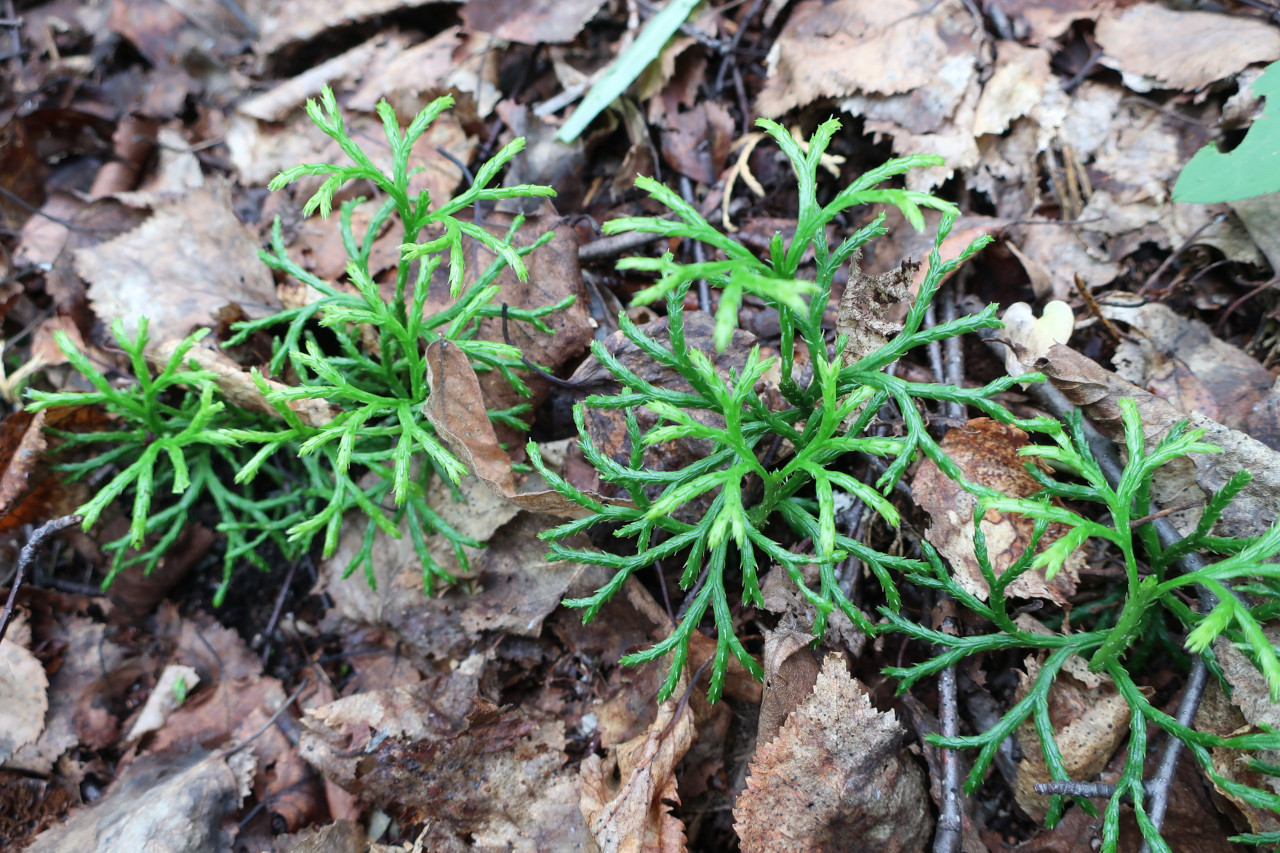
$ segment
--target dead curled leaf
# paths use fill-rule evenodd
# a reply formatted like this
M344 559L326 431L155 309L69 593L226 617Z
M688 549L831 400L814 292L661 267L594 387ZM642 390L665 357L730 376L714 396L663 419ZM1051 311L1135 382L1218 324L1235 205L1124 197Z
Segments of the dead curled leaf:
M197 345L189 350L184 360L194 362L199 368L216 374L215 382L227 401L240 408L280 418L279 414L259 389L250 373L222 352ZM288 402L288 407L308 426L321 427L333 420L341 410L338 406L322 399L310 398ZM168 363L180 342L173 339L148 350L147 357L153 368L160 370ZM289 386L264 377L263 381L269 390L283 390Z
M602 853L676 853L686 850L684 826L671 812L672 806L680 803L675 776L676 766L689 750L695 735L693 715L688 702L670 699L660 706L657 716L647 730L634 738L618 745L614 754L603 760L599 755L588 756L581 765L581 810L592 836ZM612 780L615 771L620 779L616 785ZM676 690L683 695L683 679Z
M931 460L924 461L912 482L912 494L917 504L931 515L932 522L925 535L949 563L958 582L967 590L985 601L990 591L978 564L973 543L974 530L973 515L978 499L942 473ZM990 487L1009 497L1027 497L1041 489L1024 467L1027 458L1018 455L1018 450L1030 442L1026 432L983 417L969 421L964 428L949 430L940 445L970 481ZM998 577L1024 553L1030 542L1034 521L1024 516L990 511L984 515L981 524L993 570ZM1078 548L1068 559L1062 570L1049 580L1039 571L1027 571L1007 586L1006 595L1019 598L1043 598L1065 607L1076 588L1079 571L1084 566L1084 555ZM1050 525L1038 547L1042 551L1068 531L1063 524Z
M488 417L484 398L479 381L468 357L457 345L445 340L430 343L425 354L430 395L423 411L447 447L496 495L526 510L560 516L581 517L587 511L554 491L522 493L517 491L511 459L499 444L493 425ZM610 502L599 495L591 494L592 498L602 502Z
M849 676L841 654L828 655L809 698L792 713L775 740L758 746L746 787L734 807L735 825L744 851L755 853L792 853L846 849L856 840L857 849L870 853L923 850L933 831L922 769L900 752L904 732L893 712L879 713L871 703L866 687Z
M866 275L858 263L861 253L860 249L852 259L849 270L849 279L839 303L836 332L849 337L842 355L842 364L849 366L887 343L890 337L903 329L902 323L892 318L889 313L899 304L911 298L910 284L921 263L905 261L895 268L879 275Z

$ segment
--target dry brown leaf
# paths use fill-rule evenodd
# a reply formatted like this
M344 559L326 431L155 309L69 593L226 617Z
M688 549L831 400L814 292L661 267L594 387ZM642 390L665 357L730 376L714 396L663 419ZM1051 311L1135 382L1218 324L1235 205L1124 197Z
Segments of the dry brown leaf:
M44 728L35 741L20 748L4 764L5 770L15 770L48 777L57 760L65 751L79 742L75 716L81 697L93 690L95 681L104 673L113 672L121 666L126 653L108 636L104 625L78 616L68 615L59 617L51 640L65 644L62 664L49 681L49 705Z
M1128 86L1136 91L1146 91L1154 87L1197 90L1240 71L1250 65L1280 59L1280 33L1266 22L1239 16L1209 12L1175 10L1156 3L1139 3L1114 16L1104 16L1097 22L1096 37L1104 51L1103 64L1121 71Z
M31 637L30 628L20 612L9 625L4 642L0 644L0 765L8 760L19 748L35 742L44 730L46 714L49 708L48 679L42 664L28 649Z
M423 410L424 416L432 423L444 444L496 495L525 510L567 517L580 517L588 511L552 490L524 493L517 491L511 459L502 448L487 413L485 398L478 379L467 355L456 345L447 340L438 340L428 345L425 357L430 394ZM597 495L590 496L603 502L608 500Z
M320 565L320 588L333 595L335 605L326 618L325 626L335 630L348 630L351 623L383 627L418 661L452 659L480 641L481 632L490 628L524 636L538 636L543 620L555 609L584 567L574 562L546 560L546 546L536 535L546 524L526 513L496 527L483 527L492 516L471 517L470 506L449 499L447 488L441 487L436 510L462 533L491 541L486 549L468 549L472 572L463 590L455 586L431 596L423 592L423 569L406 526L401 528L401 538L378 536L373 543L373 576L376 589L360 571L343 578L347 566L364 539L364 521L355 519L344 524L335 556ZM426 538L429 551L446 570L461 573L449 542L436 533ZM583 535L570 547L591 547L588 539ZM488 492L481 486L475 492Z
M1043 49L1023 47L1016 42L1002 41L997 44L997 61L991 76L985 83L976 107L972 131L974 136L1004 133L1014 120L1026 115L1042 102L1045 88L1051 77L1049 52Z
M336 0L317 8L310 0L280 0L276 2L251 6L256 12L255 20L259 33L254 49L259 56L270 56L286 48L292 48L326 33L364 22L379 16L415 9L429 4L428 0Z
M758 746L746 787L734 807L735 824L744 852L762 853L839 850L855 843L860 851L921 851L932 834L932 820L922 770L900 752L904 733L894 714L875 711L865 687L848 675L842 655L832 654L827 657L810 698L792 713L775 740Z
M569 43L574 40L587 22L591 20L603 5L604 0L534 0L467 0L460 12L462 18L468 28L489 33L499 38L528 45Z
M849 366L886 344L891 337L902 330L903 324L891 316L895 307L911 298L910 282L922 265L918 262L904 261L888 272L870 276L864 273L859 264L861 253L859 249L851 260L848 282L840 299L836 326L837 334L848 335L848 341L842 354L842 365Z
M468 697L476 694L481 655L463 661L455 672L404 688L354 696L306 713L300 747L307 760L369 803L394 813L411 823L431 822L430 849L454 849L459 838L471 835L477 847L497 847L527 852L578 849L587 837L577 805L577 782L565 766L563 724L477 699L464 720L454 716Z
M727 108L714 101L702 101L688 111L666 111L663 116L664 129L661 135L661 150L666 161L679 172L694 181L710 185L715 182L723 169L735 134L734 121Z
M1071 780L1092 780L1107 766L1116 749L1128 734L1131 714L1129 706L1108 676L1095 677L1093 685L1083 683L1064 670L1056 679L1049 692L1049 715L1063 762ZM1052 777L1044 762L1041 744L1032 722L1029 718L1020 725L1017 735L1024 759L1019 762L1014 794L1019 806L1036 820L1042 820L1047 812L1050 796L1035 793L1034 785L1050 781ZM1033 658L1026 660L1027 673L1018 672L1019 684L1016 697L1020 700L1027 695L1040 667ZM1144 693L1151 693L1150 688L1143 688Z
M236 109L239 113L266 122L282 122L293 112L302 107L308 99L318 98L324 86L334 87L337 82L359 77L373 77L397 56L405 52L409 46L409 40L397 32L380 34L330 59L312 66L306 71L237 104Z
M1262 732L1261 726L1274 726L1280 718L1276 705L1271 702L1267 685L1253 664L1233 644L1220 640L1213 646L1231 690L1231 698L1227 697L1221 685L1211 678L1194 720L1194 729L1225 737ZM1214 769L1225 779L1254 787L1274 794L1280 791L1280 780L1260 772L1250 765L1250 756L1243 751L1219 748L1211 750ZM1214 782L1214 789L1239 810L1250 832L1272 832L1280 830L1280 819L1272 810L1255 808L1238 795L1224 790ZM1280 754L1275 751L1259 751L1252 756L1259 760L1274 763L1280 759ZM1278 639L1275 627L1266 627L1265 631L1274 644Z
M607 761L594 753L583 760L580 770L581 790L581 810L593 839L602 853L683 853L686 849L684 826L671 812L672 806L680 803L675 776L676 766L688 751L696 733L689 702L669 699L659 707L656 718L645 732L619 745ZM686 682L682 679L677 688L678 693L684 693ZM615 784L612 778L616 770L619 781Z
M231 849L236 834L230 818L240 807L256 762L251 748L226 757L197 750L183 756L147 756L132 764L128 772L117 779L99 801L37 837L28 850L37 853L58 853L70 850L117 851L164 850L173 853L196 853Z
M218 311L233 302L241 306L248 318L259 318L279 310L271 273L259 260L257 240L232 212L229 187L222 184L213 184L158 203L152 216L139 227L108 242L76 252L76 268L90 284L90 300L98 316L107 322L120 318L129 334L136 333L139 318L149 318L149 336L154 342L183 338L194 329L211 325Z
M1121 341L1113 358L1119 376L1157 393L1183 413L1197 411L1229 428L1246 429L1251 414L1273 383L1273 376L1263 365L1240 349L1216 337L1207 324L1197 319L1181 317L1163 303L1135 304L1139 301L1114 292L1101 305L1103 316L1127 323L1141 335L1140 339Z
M216 375L214 381L225 398L234 405L240 408L281 418L279 412L271 405L255 383L251 374L223 352L197 345L189 350L185 358L199 367ZM334 419L341 411L338 406L323 399L288 400L288 408L294 412L305 425L320 428ZM181 341L170 340L148 350L148 360L154 368L162 371ZM284 390L290 386L264 377L262 379L269 391Z
M1203 440L1223 449L1219 454L1195 454L1162 467L1153 480L1152 498L1158 505L1173 506L1197 500L1220 489L1238 470L1249 470L1254 477L1226 510L1216 529L1219 536L1257 537L1275 520L1280 509L1280 454L1242 432L1225 427L1195 412L1185 416L1168 402L1124 380L1068 347L1059 345L1050 348L1048 355L1033 366L1046 374L1070 402L1081 407L1093 423L1112 440L1123 443L1123 430L1117 401L1124 397L1135 399L1148 449L1156 445L1176 422L1186 417L1192 428L1206 430ZM1176 528L1186 532L1198 518L1197 514L1175 513L1170 517Z
M47 414L45 410L35 413L25 410L12 413L0 420L0 532L34 521L42 511L41 502L27 500L43 477L39 469L47 448L44 431Z
M979 500L942 473L930 459L923 462L911 486L915 502L932 516L932 523L925 535L947 560L962 588L984 600L989 596L988 585L979 568L973 545L974 529L973 514ZM988 486L1009 497L1024 498L1041 489L1025 468L1026 458L1017 454L1030 440L1022 430L985 418L970 420L964 428L949 430L940 445L969 481ZM997 578L1022 555L1030 542L1034 522L1029 517L990 511L982 518L982 530L986 537L988 554ZM1005 588L1007 596L1021 598L1043 598L1067 606L1084 563L1084 555L1078 548L1050 581L1039 571L1027 571ZM1039 545L1041 551L1068 531L1064 525L1050 525Z
M772 741L793 710L805 701L812 692L821 669L811 649L814 639L813 634L792 629L770 630L765 628L763 666L765 675L763 698L760 707L757 731L757 741L762 744Z
M964 10L960 2L884 4L863 0L842 0L830 4L817 0L797 3L768 56L769 78L755 105L761 114L773 117L822 98L842 97L856 92L891 95L939 86L942 66L954 53L939 29L938 22Z

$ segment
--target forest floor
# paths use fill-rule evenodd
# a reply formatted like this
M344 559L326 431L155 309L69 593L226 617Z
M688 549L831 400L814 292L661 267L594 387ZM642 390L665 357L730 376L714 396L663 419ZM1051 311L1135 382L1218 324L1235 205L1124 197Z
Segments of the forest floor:
M338 217L302 214L319 178L267 189L283 168L342 158L303 110L328 85L353 139L386 155L376 104L385 98L404 122L443 93L457 99L416 144L411 162L437 205L463 191L475 170L518 135L528 143L501 180L553 186L556 197L529 207L525 233L557 235L529 257L529 283L505 276L498 301L530 309L575 297L531 356L562 381L592 372L591 340L617 351L619 315L644 324L663 311L630 303L651 278L614 267L624 254L695 256L687 240L618 241L598 229L611 218L662 213L632 182L651 175L763 257L775 233L795 233L797 194L789 166L754 121L769 116L804 140L831 115L841 120L819 174L821 200L895 155L940 154L946 164L910 172L905 186L952 201L961 211L943 257L986 234L995 240L948 281L939 314L1023 303L1000 336L1033 348L1065 343L1097 370L1087 376L1050 357L1046 370L1079 406L1141 393L1143 416L1193 414L1257 441L1249 465L1264 484L1247 499L1257 536L1280 507L1280 343L1274 270L1280 269L1280 212L1275 195L1228 204L1176 204L1170 196L1183 165L1207 143L1235 144L1264 107L1250 87L1280 54L1279 12L1266 2L1160 3L1129 0L746 0L700 4L633 84L569 143L556 137L585 92L659 11L649 0L343 0L63 0L7 3L0 24L0 413L0 585L13 586L19 551L43 522L73 513L113 471L71 482L58 468L57 442L24 407L28 390L87 389L55 338L60 331L114 382L128 373L109 326L146 317L155 347L212 327L204 347L226 339L231 322L306 303L305 287L258 260L278 218L287 251L315 278L349 287ZM130 523L125 503L48 541L27 569L0 653L0 849L53 850L320 851L411 850L984 850L1062 852L1097 850L1102 821L1073 804L1053 829L1032 783L1048 778L1025 726L974 793L964 794L927 738L958 713L959 734L983 732L1019 699L1043 659L1019 650L967 659L948 691L925 678L904 694L882 670L927 658L929 647L894 634L870 638L838 617L815 647L783 570L762 566L765 607L735 606L731 617L767 680L730 667L721 702L707 703L705 665L717 653L714 635L696 634L677 695L656 703L670 660L623 668L618 659L668 636L683 597L678 556L635 575L589 625L559 601L591 594L611 573L548 558L539 534L558 521L497 498L471 480L461 504L444 488L429 499L462 533L481 541L459 583L430 597L410 535L373 542L372 577L343 575L364 530L344 524L333 556L285 559L264 545L265 571L242 566L215 608L225 542L214 505L198 505L154 573L125 570L104 593L104 550ZM1074 778L1114 783L1128 748L1129 706L1083 668L1056 687L1052 719ZM968 497L917 463L894 494L902 528L856 513L846 533L890 553L919 555L923 536L964 572ZM1231 796L1185 757L1171 783L1163 833L1172 850L1243 850L1229 836L1280 828L1277 817ZM1020 618L1060 627L1096 619L1124 577L1123 562L1102 546L1080 551L1052 581L1021 588ZM937 409L927 423L971 479L1001 490L1026 489L1016 430ZM529 372L531 436L581 489L597 485L577 445L571 409L588 392ZM1019 368L971 334L942 361L916 350L894 367L898 376L978 387ZM884 211L888 230L859 260L871 277L929 255L938 214L918 233L893 206L865 205L838 223L849 234ZM1188 671L1179 633L1134 651L1134 676L1152 705L1176 713ZM1207 699L1243 733L1280 725L1280 714L1228 668L1233 700L1214 682ZM737 316L746 341L778 349L778 312L748 297ZM393 278L403 232L388 224L374 239L369 268L381 284ZM901 611L924 626L943 624L949 602L904 584ZM869 574L843 567L851 598L875 622L884 597ZM1015 385L999 399L1022 418L1044 413L1039 397ZM235 351L242 382L270 356L270 340ZM994 514L989 539L1011 549L1028 531ZM961 827L935 848L934 826L950 793ZM1131 807L1123 806L1120 850L1139 849ZM1055 326L1035 319L1055 300L1071 307ZM1153 772L1164 737L1152 726L1147 763ZM715 312L719 290L687 304ZM1173 517L1196 501L1175 496L1165 508ZM524 462L524 438L511 434L511 456ZM377 192L357 182L339 200ZM827 312L834 328L843 274Z

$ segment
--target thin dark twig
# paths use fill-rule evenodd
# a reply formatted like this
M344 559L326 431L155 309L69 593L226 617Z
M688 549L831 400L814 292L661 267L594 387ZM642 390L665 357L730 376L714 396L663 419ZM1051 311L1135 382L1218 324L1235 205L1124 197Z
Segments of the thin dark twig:
M469 187L474 184L474 175L467 165L457 157L441 146L436 146L435 150L452 163L459 168Z
M528 360L521 351L519 358L526 368L552 383L562 387L575 389L583 386L581 385L555 376L544 369ZM502 323L502 330L504 341L508 346L515 348L509 333L508 320L508 304L503 302L501 315Z
M941 749L940 753L943 769L943 777L941 781L941 808L934 840L933 853L957 853L961 850L962 832L960 762L954 749ZM959 735L956 674L954 664L943 669L939 674L939 714L942 737L953 738ZM943 618L943 630L954 629L954 619L951 614ZM949 610L954 612L955 605L953 601L948 600L940 603L944 613Z
M706 279L699 279L697 283L698 291L699 308L704 312L711 312L711 303L709 285ZM697 205L693 190L692 183L687 176L681 175L680 180L680 190L684 201L692 206ZM696 240L691 243L695 263L701 264L706 261L705 250L701 242Z
M1153 288L1155 283L1172 262L1184 251L1208 228L1224 220L1226 215L1221 213L1199 227L1174 251L1169 254L1146 280L1138 291L1138 295L1144 295Z
M621 254L644 246L663 238L663 235L646 232L629 232L611 236L596 240L579 247L578 256L580 264L597 263L611 259Z
M47 541L59 532L82 522L84 515L68 515L48 522L36 529L20 552L16 570L10 584L9 594L0 617L0 642L2 642L11 618L18 591L28 570Z
M302 682L271 716L258 731L242 742L221 752L218 756L223 759L228 758L246 747L272 727L289 706L296 702L307 687L311 685L311 679L307 675Z
M5 10L7 20L16 22L9 27L10 49L9 58L13 59L15 68L20 69L24 66L21 57L22 51L20 28L22 21L17 14L14 0L5 0Z
M1153 521L1184 510L1196 507L1203 506L1205 500L1193 500L1171 507L1166 508L1130 522L1130 528L1136 528Z
M727 71L736 64L735 54L750 22L759 12L763 5L763 0L754 0L750 8L737 19L737 28L726 48L712 88L712 92L719 93L723 88Z
M943 342L944 354L943 362L944 374L944 383L957 387L963 387L964 370L963 349L960 336L950 336ZM958 318L954 286L944 286L940 295L943 322L951 322ZM944 415L959 420L965 417L964 405L955 401L946 401L944 408Z
M1034 789L1036 793L1044 795L1057 795L1095 799L1108 799L1115 795L1116 788L1114 784L1068 780L1066 781L1055 781L1034 784Z
M1155 775L1146 785L1148 816L1158 833L1161 828L1167 811L1171 786L1183 745L1180 739L1170 736L1166 743L1165 748ZM1199 706L1207 681L1207 667L1202 657L1195 656L1178 710L1176 719L1180 725L1189 727ZM1139 853L1150 853L1150 846L1145 837Z
M272 647L271 636L275 629L282 611L283 605L288 593L296 570L299 564L299 560L291 560L287 571L274 605L273 610L267 624L262 633L263 641L263 648L261 654L261 663L265 669Z

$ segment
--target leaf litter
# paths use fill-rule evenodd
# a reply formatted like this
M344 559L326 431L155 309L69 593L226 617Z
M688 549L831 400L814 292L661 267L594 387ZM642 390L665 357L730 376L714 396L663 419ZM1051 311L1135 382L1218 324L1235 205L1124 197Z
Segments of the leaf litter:
M300 106L327 84L339 91L351 131L376 147L379 98L408 113L446 91L460 99L414 150L417 186L446 201L466 181L463 165L520 134L542 137L536 175L557 175L561 208L543 208L528 233L555 230L555 240L531 255L529 283L503 278L501 299L520 309L577 296L548 337L509 330L528 358L576 388L562 388L530 372L532 423L544 449L568 434L568 409L606 377L584 348L590 339L655 384L679 388L679 379L608 331L639 282L577 258L598 220L647 212L630 187L635 170L687 185L690 203L763 241L795 224L778 218L779 164L746 134L755 115L783 116L802 129L835 112L853 116L858 132L837 139L830 168L847 177L896 154L943 153L948 165L913 175L911 188L945 187L967 208L953 241L991 232L999 241L954 288L1027 310L1008 314L1006 364L967 353L974 374L1042 370L1101 427L1117 434L1119 397L1136 397L1152 444L1183 416L1225 450L1162 472L1154 497L1185 530L1206 496L1244 467L1255 476L1218 528L1229 535L1256 535L1280 508L1274 293L1266 277L1280 255L1268 198L1225 206L1172 203L1176 174L1201 146L1260 114L1248 90L1280 48L1275 28L1260 15L1088 0L1048 3L748 3L661 22L675 34L647 68L626 58L661 4L468 2L438 21L417 0L350 0L325 7L256 0L240 3L37 4L24 10L12 95L0 98L6 137L0 168L6 405L0 444L0 527L14 547L31 525L77 505L50 465L40 419L15 410L28 383L73 383L52 334L62 330L102 365L121 367L102 328L148 315L159 356L187 331L315 298L256 260L274 213L309 272L348 287L335 221L300 217L300 195L264 193L281 167L333 159L332 143L311 132ZM707 706L694 677L716 645L697 634L682 690L655 709L660 672L616 668L618 656L664 635L680 599L673 566L656 565L586 627L558 602L602 584L598 570L547 561L539 533L570 506L521 468L523 437L481 415L520 402L455 353L434 349L431 422L480 476L431 492L431 508L486 548L428 547L460 580L459 588L426 591L409 531L375 541L372 578L341 576L364 532L344 525L333 559L280 567L211 618L195 566L218 543L217 517L200 516L159 575L95 598L84 587L101 558L90 538L71 540L81 579L38 577L4 643L1 796L29 825L0 821L5 843L40 849L107 849L108 835L173 840L171 849L510 849L721 849L736 832L743 850L841 849L857 820L857 849L925 849L932 820L915 726L878 673L908 651L865 637L838 613L815 650L805 629L814 614L775 570L764 581L765 607L735 612L766 672L765 686L731 669L723 704ZM1019 731L1016 771L967 810L966 845L979 835L991 849L1084 850L1098 826L1074 807L1052 831L1022 820L1045 809L1031 787L1045 776L1034 731ZM831 328L889 338L926 245L890 213L891 231L828 309ZM850 530L910 549L929 540L979 597L984 589L971 552L972 501L924 463L912 472L914 519L897 532L851 517ZM1127 726L1111 687L1083 670L1065 677L1050 706L1070 768L1107 780ZM1228 832L1276 827L1183 764L1165 833L1175 849L1221 849ZM1016 494L1030 488L1017 434L965 417L941 440L973 480ZM1254 671L1229 644L1217 650L1232 697L1214 686L1195 725L1223 734L1261 731L1275 716ZM1025 574L1012 591L1070 620L1106 570L1104 555L1082 553L1050 582ZM739 368L752 343L777 344L749 302L728 352L713 352L709 316L689 312L686 334L724 373ZM966 715L980 693L1013 703L1039 662L994 659L961 674ZM246 352L197 351L226 391L263 405ZM571 105L611 63L635 76L589 126ZM593 441L619 462L630 454L624 423L594 408L586 421ZM1029 534L1008 518L982 520L998 571ZM683 440L647 449L657 468L682 466L708 448ZM386 279L402 237L391 228L377 236L374 270ZM1170 709L1178 676L1155 663L1147 687ZM1274 785L1254 772L1215 753L1223 777ZM334 413L322 400L297 404L305 421L322 424ZM560 444L563 476L581 479L581 456ZM848 564L840 581L865 596L865 567ZM513 210L489 209L482 225L504 231ZM568 120L585 131L572 146L553 139ZM502 321L492 317L481 337L502 342Z

